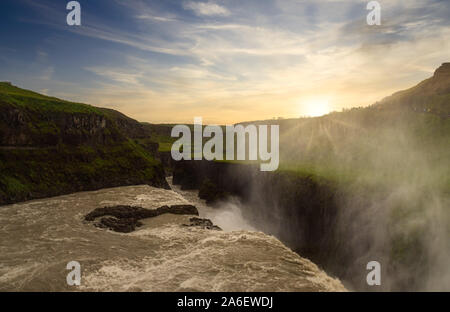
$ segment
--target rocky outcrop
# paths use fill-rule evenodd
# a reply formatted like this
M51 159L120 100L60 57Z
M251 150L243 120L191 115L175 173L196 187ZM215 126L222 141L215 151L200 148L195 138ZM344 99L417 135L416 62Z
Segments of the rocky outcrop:
M98 109L105 114L111 120L112 120L120 132L124 133L128 137L134 139L146 138L149 136L149 132L145 129L143 125L137 121L125 115L118 111L112 109L102 108Z
M117 142L122 142L126 140L126 136L118 131L117 127L104 115L95 112L85 113L77 112L73 113L69 113L62 111L40 111L24 108L19 108L9 104L3 103L0 110L0 126L2 130L0 133L0 146L22 146L43 147L54 146L60 144L66 144L71 146L105 144Z
M195 217L189 219L190 223L191 224L183 224L183 226L192 227L199 227L203 229L213 230L217 230L221 231L222 229L219 227L215 225L214 225L212 221L208 219L204 219Z
M176 163L176 161L172 158L170 150L169 152L163 151L164 152L158 151L157 150L156 156L161 162L165 170L166 174L166 176L171 176L173 172L173 168L175 167Z
M95 209L84 217L85 220L90 222L94 221L94 226L101 228L106 228L118 232L126 233L133 232L135 228L141 226L142 224L139 220L151 218L167 213L183 215L198 215L198 211L194 205L181 205L163 206L156 209L147 209L139 207L120 205L118 206L114 206L99 208ZM204 219L200 219L196 218L197 221L191 219L191 226L201 226L206 228L217 229L213 225L211 221Z
M434 77L438 78L442 78L449 79L450 77L450 62L446 62L448 63L444 63L437 69L436 70L434 74Z
M98 222L94 223L95 226L99 228L106 228L116 232L127 233L133 232L134 231L136 227L142 226L142 223L136 219L132 218L123 218L123 219L112 217L102 217Z
M206 181L203 181L199 188L198 198L205 200L208 205L213 205L218 202L222 200L225 200L229 195L230 194L222 190L214 183L208 179L204 180Z
M444 63L437 69L436 69L433 76L421 82L417 85L409 89L397 92L390 96L385 98L378 104L375 106L391 110L400 108L412 110L419 113L427 113L436 115L445 118L450 118L450 105L448 105L448 98L450 95L450 63Z

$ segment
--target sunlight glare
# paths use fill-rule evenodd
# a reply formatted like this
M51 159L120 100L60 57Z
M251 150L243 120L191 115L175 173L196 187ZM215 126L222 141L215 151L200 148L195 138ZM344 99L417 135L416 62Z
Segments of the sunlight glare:
M311 99L304 102L303 107L304 114L309 117L316 117L325 115L329 113L330 111L330 103L328 99L321 98L317 98L315 99Z

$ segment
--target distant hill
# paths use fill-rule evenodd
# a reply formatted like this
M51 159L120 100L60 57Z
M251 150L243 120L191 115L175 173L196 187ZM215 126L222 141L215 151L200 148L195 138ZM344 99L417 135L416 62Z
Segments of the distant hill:
M63 100L15 87L11 83L0 82L0 205L30 199L63 194L73 192L125 185L138 184L147 184L166 187L162 165L152 154L152 150L137 140L147 138L147 132L140 123L116 111Z
M393 108L398 107L411 109L417 112L423 112L434 113L443 116L450 117L450 63L445 63L437 69L432 77L422 82L416 86L406 90L398 92L384 99L379 103L377 105L387 108Z
M450 191L450 63L445 63L437 69L432 77L407 90L398 92L368 107L357 107L319 117L253 121L242 124L275 124L280 126L280 169L293 170L305 174L315 174L334 179L363 179L381 182L403 181L409 177L418 178L422 175L428 179L432 178L434 184L438 184Z

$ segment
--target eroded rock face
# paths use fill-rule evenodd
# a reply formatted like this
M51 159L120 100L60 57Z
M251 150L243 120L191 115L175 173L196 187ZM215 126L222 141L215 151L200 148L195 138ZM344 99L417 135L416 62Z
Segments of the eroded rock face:
M204 199L208 205L213 205L216 203L221 200L225 200L227 196L231 195L220 188L214 183L210 180L206 179L201 185L199 189L199 195L198 193L199 198Z
M95 209L83 218L87 221L95 221L94 226L101 228L107 228L116 232L129 233L134 231L138 227L142 225L142 224L139 220L158 216L167 213L183 215L198 215L198 211L196 207L192 205L181 205L163 206L156 209L146 209L141 207L121 205L114 206L99 208ZM205 226L213 227L212 222L208 220L211 224L202 224ZM198 219L202 221L207 219Z
M217 230L221 231L222 229L219 227L213 224L211 220L207 219L197 218L198 217L193 217L189 219L190 223L191 224L183 224L183 226L194 227L199 227L203 229L213 230Z
M98 222L94 223L95 226L101 228L106 228L117 232L128 233L132 232L134 231L136 227L142 226L142 224L138 219L132 218L124 218L122 219L114 217L102 217Z

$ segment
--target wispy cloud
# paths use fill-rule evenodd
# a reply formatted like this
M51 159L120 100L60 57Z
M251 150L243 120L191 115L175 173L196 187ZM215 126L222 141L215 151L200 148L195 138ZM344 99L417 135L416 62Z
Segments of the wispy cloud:
M46 80L51 80L55 71L54 67L52 66L48 66L50 67L45 68L42 72L39 78L39 79Z
M105 78L112 81L125 84L138 85L140 84L139 80L143 77L143 72L134 70L130 71L130 70L127 71L121 68L117 69L112 68L108 67L109 68L99 67L86 67L85 70L89 71L97 75Z
M107 62L103 55L79 67L94 78L88 88L60 89L60 94L69 94L70 98L117 108L137 119L152 121L183 122L191 120L193 116L202 115L207 122L235 122L250 118L293 117L303 115L307 111L308 99L319 96L328 98L332 109L370 104L391 93L414 84L430 75L435 67L448 59L450 48L450 22L447 17L450 9L443 1L431 0L391 1L382 3L382 27L369 27L365 22L367 11L361 1L326 0L274 1L239 0L199 2L164 2L133 0L118 0L107 3L120 4L118 10L127 23L115 23L114 19L100 18L101 12L83 12L83 27L68 27L61 22L61 14L51 2L30 2L45 18L38 21L59 30L88 40L87 47L96 48L108 44L108 54L115 62ZM42 76L53 80L58 71L49 69L50 64L46 64L48 71Z
M219 15L226 16L230 14L230 11L225 7L212 2L200 2L188 1L190 2L185 2L183 5L185 9L187 9L191 10L195 12L195 14L200 15L212 16Z
M146 14L141 14L143 15L137 15L136 18L146 20L151 20L159 22L171 22L176 20L175 18L171 17L158 16Z

